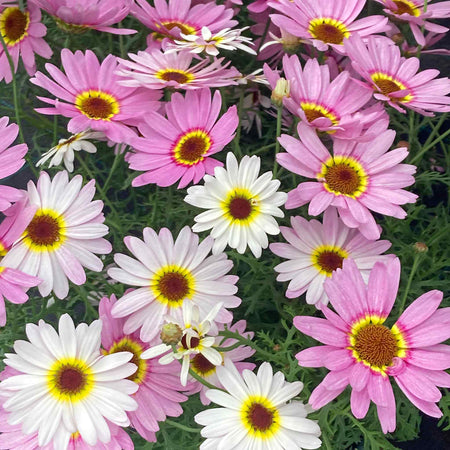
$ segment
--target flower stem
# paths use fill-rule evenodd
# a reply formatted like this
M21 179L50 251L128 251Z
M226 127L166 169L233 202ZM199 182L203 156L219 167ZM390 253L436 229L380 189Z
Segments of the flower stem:
M280 148L280 144L278 139L280 136L281 132L282 116L283 108L282 106L278 106L277 111L277 116L276 133L275 152L274 167L273 172L273 176L275 179L277 175L278 167L279 167L276 160L276 157L279 152Z
M210 383L203 378L190 368L189 369L189 374L198 381L202 384L210 389L220 390L224 391L224 390Z
M118 166L124 144L119 144L119 149L118 147L117 152L114 159L113 164L110 170L107 178L103 185L103 188L104 192L108 192L107 191L108 186L117 167Z
M404 309L406 301L412 282L413 278L418 267L419 262L421 258L421 253L416 253L414 259L414 260L409 277L407 283L405 290L400 303L400 311L401 313Z
M221 330L218 335L238 340L241 344L246 345L250 347L256 351L262 357L267 360L273 360L274 354L262 349L256 345L253 341L237 333L227 330Z
M422 150L409 162L412 164L416 161L421 158L423 154L424 154L430 149L437 144L442 141L449 135L450 135L450 129L449 129L433 141L427 145L422 147Z
M178 428L189 433L200 433L201 429L199 428L192 428L178 423L174 421L169 419L165 419L165 423L166 423L171 426Z

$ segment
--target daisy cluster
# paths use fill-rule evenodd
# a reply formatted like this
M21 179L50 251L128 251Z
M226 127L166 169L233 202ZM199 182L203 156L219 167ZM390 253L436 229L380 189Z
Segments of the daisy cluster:
M450 105L450 81L434 69L419 70L421 53L448 54L447 49L429 49L449 31L439 21L450 16L450 2L407 0L237 0L215 1L191 0L0 0L0 80L9 94L3 105L10 113L0 118L0 324L7 331L1 339L4 368L0 375L0 448L13 450L130 449L163 439L166 449L174 448L163 426L201 436L200 449L311 449L358 445L335 427L355 423L364 434L390 445L382 434L395 433L400 402L440 419L441 388L450 388L449 307L439 308L444 294L437 288L406 302L424 244L418 243L409 278L398 297L401 269L395 229L421 199L413 190L418 161L437 144L449 160L443 128ZM250 293L269 305L271 330L251 326L264 307L247 306ZM347 402L345 412L328 413L324 407L340 396ZM277 277L271 292L257 284L261 278ZM14 188L9 181L15 175L28 181L25 189ZM420 147L419 126L428 127L430 138ZM307 335L323 344L309 348ZM420 150L413 154L408 136ZM283 337L276 345L270 334ZM41 141L53 142L42 151ZM329 373L311 370L323 366Z

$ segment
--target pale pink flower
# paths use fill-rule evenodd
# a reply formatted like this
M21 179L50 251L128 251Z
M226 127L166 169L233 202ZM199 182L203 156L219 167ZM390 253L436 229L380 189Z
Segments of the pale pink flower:
M41 22L41 13L39 8L29 2L26 9L21 12L18 1L8 1L2 0L0 3L0 32L14 63L14 70L17 71L19 59L21 57L27 73L31 76L35 74L36 70L35 53L47 59L50 58L53 52L50 47L43 38L46 34L47 28ZM11 70L7 56L2 46L0 46L0 82L3 78L7 84L12 81L12 75Z
M29 0L28 3L33 3L51 15L56 19L58 26L68 31L79 33L89 29L116 34L135 34L135 30L120 28L114 28L111 26L122 21L129 13L131 8L134 4L134 0Z
M406 107L426 116L434 116L430 111L443 112L450 111L450 97L446 94L450 93L450 80L446 78L435 79L439 74L439 70L429 69L418 73L420 62L416 57L405 58L401 56L400 50L389 38L375 37L368 38L367 45L356 35L345 41L344 45L347 53L351 59L353 67L367 83L368 88L372 90L373 94L376 99L387 103L399 111L404 113Z
M302 139L298 140L288 135L282 135L278 140L288 153L278 153L277 162L292 172L317 181L300 183L298 187L289 192L285 208L290 209L309 203L309 215L318 215L331 205L336 207L343 222L350 228L357 228L368 239L378 239L381 233L370 211L403 219L407 214L399 205L416 202L417 196L402 189L414 183L415 166L400 163L408 154L408 150L404 147L388 151L395 138L395 131L386 129L386 123L375 123L365 133L373 137L370 142L335 139L332 153L325 147L314 130L300 122L297 130Z
M74 134L89 130L100 131L104 133L108 139L119 143L126 142L137 133L128 125L136 125L140 123L147 112L159 108L158 98L162 95L158 92L121 86L118 82L120 78L115 72L118 64L116 56L108 55L101 64L93 52L88 50L84 53L77 51L73 53L68 49L62 49L61 54L62 66L66 74L52 64L46 64L46 69L55 81L38 71L30 81L35 84L47 90L57 98L37 97L43 101L53 106L36 110L41 113L53 115L58 114L71 118L68 124L68 130Z
M167 119L155 112L147 112L144 123L138 127L142 137L135 138L131 143L135 151L129 158L130 169L146 172L133 179L132 186L140 186L151 183L155 183L159 186L169 186L180 180L177 188L182 188L192 182L196 185L206 173L210 174L214 172L214 168L223 164L210 156L220 151L232 140L239 121L236 106L232 106L219 118L222 102L220 91L215 91L212 100L210 89L204 89L200 91L187 91L184 98L181 93L174 93L165 108Z
M386 17L375 15L355 20L366 4L366 0L276 0L267 4L284 15L272 14L270 16L275 25L300 38L305 39L321 51L325 51L330 47L339 52L344 52L343 44L344 38L356 33L365 38L373 34L388 30L388 21Z
M437 309L443 297L442 292L436 290L430 291L417 299L403 312L395 324L389 329L384 323L390 313L397 295L400 273L400 261L396 258L386 264L377 261L370 274L368 285L365 284L357 267L351 259L345 260L342 269L338 269L331 279L326 281L325 288L336 313L325 306L321 309L326 319L307 316L294 317L294 325L301 331L326 345L306 349L296 355L300 365L306 367L325 367L331 371L312 392L309 402L315 410L335 399L349 384L352 388L350 404L353 414L360 419L365 418L371 401L375 403L383 432L393 432L396 427L396 412L395 399L389 376L393 377L400 388L414 405L425 413L434 417L441 417L442 413L435 403L440 400L441 394L436 386L450 387L450 375L443 370L450 368L450 347L440 343L450 338L450 308Z
M281 233L288 243L274 243L270 245L270 250L277 255L288 260L276 266L274 270L279 273L277 281L290 281L286 294L286 298L296 298L306 292L306 302L320 308L328 303L328 297L324 289L324 282L333 275L337 269L342 267L343 261L348 258L353 259L365 281L367 281L370 270L377 261L387 261L393 255L380 255L392 246L388 240L369 241L356 229L350 229L340 220L334 207L329 207L324 213L323 224L315 220L308 221L301 216L291 217L292 228L286 227L280 227Z

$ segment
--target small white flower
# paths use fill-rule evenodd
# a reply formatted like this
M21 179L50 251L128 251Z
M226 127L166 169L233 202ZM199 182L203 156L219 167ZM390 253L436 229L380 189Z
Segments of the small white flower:
M219 53L219 49L232 50L240 49L251 54L256 55L255 51L246 44L254 45L250 38L241 36L241 33L250 27L245 27L241 29L234 29L226 28L213 35L208 27L202 27L201 35L187 35L180 33L183 40L174 40L175 44L169 51L176 51L182 49L186 49L193 53L197 53L198 54L204 52L212 56L217 56Z
M195 233L211 229L211 235L215 240L212 250L213 254L217 254L223 251L227 244L242 254L249 247L255 257L260 257L263 248L267 248L268 244L267 234L276 235L281 231L274 217L284 217L284 213L278 208L287 201L287 193L277 192L281 181L272 179L272 172L267 172L258 177L260 166L260 158L256 156L244 156L239 165L233 153L227 153L226 168L215 167L214 177L207 174L204 178L205 186L192 186L187 191L186 202L198 207L209 209L193 218L196 222L192 228Z
M37 167L44 164L46 162L51 158L48 167L57 166L63 161L65 166L69 172L72 172L74 168L73 161L74 163L74 151L79 151L83 150L89 153L96 153L97 150L94 144L87 140L88 139L105 140L105 136L102 132L92 131L86 131L73 135L67 139L60 139L58 144L45 153L44 153L42 157L36 164Z

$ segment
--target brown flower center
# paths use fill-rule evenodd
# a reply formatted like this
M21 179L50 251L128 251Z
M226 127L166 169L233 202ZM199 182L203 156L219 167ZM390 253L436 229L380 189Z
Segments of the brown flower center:
M338 253L334 251L324 251L318 255L317 260L318 265L326 272L330 274L339 268L342 268L344 257Z
M377 324L369 324L357 331L355 338L355 342L353 347L360 359L375 367L381 367L391 365L394 357L396 356L398 348L397 341L390 329L383 325Z
M412 5L409 4L401 0L393 0L393 3L397 6L397 10L394 12L399 15L404 14L408 14L414 16L418 16L420 13L418 9Z
M142 345L135 340L129 336L124 336L122 339L116 342L111 346L109 350L103 352L106 354L111 354L121 352L130 352L133 356L129 362L136 365L136 370L130 375L126 378L140 385L144 380L147 372L147 364L146 360L141 359L140 356L143 350Z
M344 23L338 20L329 18L316 18L310 21L308 30L312 37L325 43L341 45L343 43L343 39L349 36L350 34L346 27Z
M190 290L188 281L184 275L178 272L168 272L163 275L159 280L158 285L158 289L165 298L173 302L177 302L183 299L188 295Z
M188 335L184 335L181 340L181 344L185 350L194 349L199 345L200 341L200 339L194 336L191 337L188 345L187 336Z
M202 130L194 130L196 131L191 131L182 136L177 142L173 150L175 160L180 164L189 165L194 165L202 161L212 145L212 141L207 133Z
M67 394L75 394L83 390L86 384L86 375L79 369L75 367L69 365L61 368L56 378L56 386L62 393Z
M252 205L250 200L246 198L240 197L236 197L230 200L229 207L229 212L232 217L236 219L242 220L247 218L251 215L252 209Z
M189 77L185 74L181 72L171 71L169 70L164 72L161 76L162 79L166 81L175 81L180 84L184 84L189 81Z
M398 85L395 81L387 79L379 79L376 83L380 91L383 95L389 96L390 93L395 92L396 92L403 89L402 87Z
M325 176L325 179L330 189L335 192L341 193L347 195L353 195L360 188L361 184L361 178L357 171L352 167L344 163L339 163L335 165L330 167L329 167Z
M195 27L176 21L166 21L161 23L167 30L171 30L175 28L179 28L179 29L184 35L194 34L196 30Z
M260 403L255 402L251 404L251 405L247 413L247 418L250 424L255 430L262 431L266 431L271 427L274 422L274 416L273 412Z
M191 366L194 371L199 374L203 376L208 375L215 371L216 367L215 365L210 362L207 358L200 353L196 355L191 359Z
M0 15L0 26L1 34L6 44L11 46L22 40L27 35L27 31L30 23L29 12L22 12L18 7L8 7Z
M47 214L40 215L36 214L28 226L25 232L28 239L34 244L38 246L51 246L60 241L61 237L61 230L59 221L55 218Z
M76 97L75 106L87 117L94 120L109 120L120 112L119 104L115 98L111 95L101 91L90 90L83 92Z

